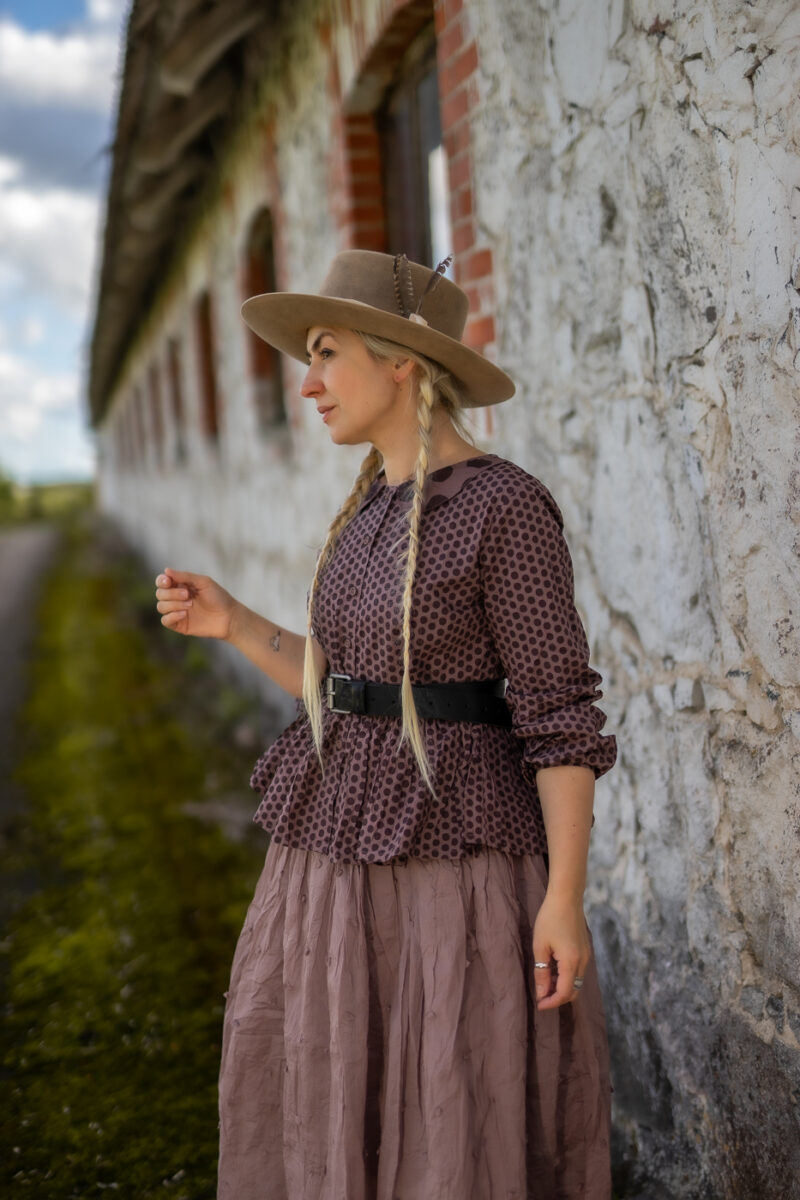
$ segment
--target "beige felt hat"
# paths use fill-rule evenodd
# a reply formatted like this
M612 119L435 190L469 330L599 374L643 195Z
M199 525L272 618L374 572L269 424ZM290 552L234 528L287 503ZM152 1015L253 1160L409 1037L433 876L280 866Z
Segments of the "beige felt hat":
M335 257L318 295L275 292L249 298L241 309L245 321L256 334L274 347L302 362L307 362L306 334L311 327L328 325L380 336L412 349L444 366L460 385L465 406L474 407L493 405L512 397L516 386L508 375L461 341L468 310L468 298L461 288L436 271L398 256L360 250L344 251Z

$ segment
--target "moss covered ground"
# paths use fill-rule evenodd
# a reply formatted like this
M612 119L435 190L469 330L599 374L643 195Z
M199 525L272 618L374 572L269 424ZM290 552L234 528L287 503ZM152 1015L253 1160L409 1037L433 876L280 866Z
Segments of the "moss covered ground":
M224 797L236 797L240 812L253 806L246 779L255 752L237 745L249 717L238 694L212 675L197 644L169 635L156 622L150 580L103 530L84 519L66 535L61 560L45 585L32 668L30 697L23 715L19 774L27 810L0 850L0 870L15 899L0 958L4 1005L0 1129L0 1195L62 1200L109 1193L137 1200L165 1196L195 1200L215 1195L216 1088L223 996L235 940L267 847L263 834L246 832L236 841L196 813Z

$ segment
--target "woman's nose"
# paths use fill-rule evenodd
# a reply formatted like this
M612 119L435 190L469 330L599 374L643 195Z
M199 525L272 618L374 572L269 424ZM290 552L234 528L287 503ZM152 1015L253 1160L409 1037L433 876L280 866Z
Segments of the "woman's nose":
M318 395L321 389L321 383L317 372L314 366L309 366L303 381L301 388L301 394L305 397L310 398Z

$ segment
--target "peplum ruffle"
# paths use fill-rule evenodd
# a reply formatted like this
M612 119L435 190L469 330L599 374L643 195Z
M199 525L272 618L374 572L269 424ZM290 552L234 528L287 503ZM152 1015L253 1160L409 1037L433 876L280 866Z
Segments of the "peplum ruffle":
M474 846L483 845L515 854L543 852L546 845L536 791L525 778L521 743L508 731L498 727L439 721L424 722L435 795L425 786L408 745L398 746L399 720L324 712L323 769L316 754L306 717L298 717L256 764L250 784L263 795L254 819L282 845L313 850L337 861L386 862L396 857L460 858Z

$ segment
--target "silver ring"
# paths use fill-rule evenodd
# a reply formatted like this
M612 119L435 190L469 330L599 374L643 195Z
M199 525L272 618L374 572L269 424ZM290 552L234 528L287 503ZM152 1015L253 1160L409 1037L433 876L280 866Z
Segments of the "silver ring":
M581 989L584 983L584 979L582 978L576 977L573 982L573 988L577 990Z
M534 969L550 969L550 963L538 962L534 962Z

